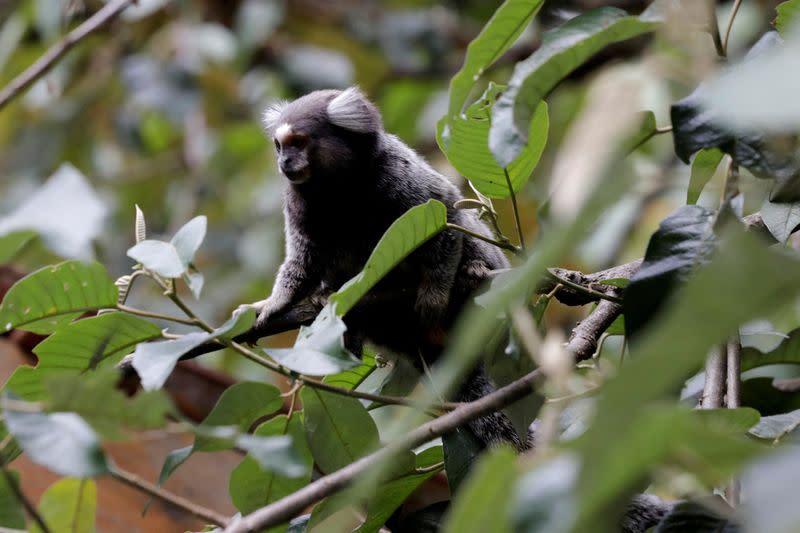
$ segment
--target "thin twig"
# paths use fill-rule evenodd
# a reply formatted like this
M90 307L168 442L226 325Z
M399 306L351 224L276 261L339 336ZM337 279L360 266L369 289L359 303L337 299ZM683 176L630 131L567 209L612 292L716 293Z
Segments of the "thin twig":
M708 14L708 28L710 33L718 56L722 58L726 58L726 50L722 43L717 19L715 2L707 2Z
M525 249L525 245L523 233L520 219L520 215L513 186L507 169L505 166L503 169L506 181L509 191L512 204L517 232L518 234L519 247L523 252Z
M59 42L48 50L34 63L14 79L0 91L0 110L4 107L14 98L49 71L57 62L64 55L79 42L105 25L125 9L135 2L135 0L113 0L104 6L93 15L68 34Z
M451 412L424 424L394 440L391 444L307 485L301 489L287 496L237 520L232 520L224 533L244 533L263 530L288 520L310 505L344 488L382 462L390 459L400 452L414 448L443 435L451 432L470 421L498 410L532 393L535 385L541 378L540 370L536 370L523 377L475 401L464 404Z
M719 54L723 57L727 57L728 44L730 35L734 21L740 6L743 0L735 0L729 16L723 40L722 41L722 54Z
M740 338L737 332L729 341L727 345L727 369L726 392L726 407L733 409L740 407L741 367L741 358L742 348ZM728 504L734 507L738 506L740 502L741 490L741 484L739 479L735 477L730 480L725 490L725 498Z
M199 326L199 323L194 319L186 319L170 315L138 309L122 304L117 304L116 308L120 311L144 317L162 320L193 326Z
M2 470L2 474L11 491L26 511L29 516L33 519L42 531L44 533L52 533L52 530L48 526L41 515L33 504L23 493L17 482L8 470L4 464L0 468Z
M141 478L135 474L124 470L115 465L111 465L109 471L112 478L150 496L165 502L185 511L192 515L217 526L224 527L229 523L229 519L222 514L190 501L166 490Z
M446 223L447 228L460 232L494 245L500 248L508 250L518 255L522 255L522 251L520 249L509 242L504 242L496 240L453 223Z
M628 153L631 153L643 145L655 136L671 132L673 129L673 125L668 125L670 126L656 127L654 129L638 142L628 149Z

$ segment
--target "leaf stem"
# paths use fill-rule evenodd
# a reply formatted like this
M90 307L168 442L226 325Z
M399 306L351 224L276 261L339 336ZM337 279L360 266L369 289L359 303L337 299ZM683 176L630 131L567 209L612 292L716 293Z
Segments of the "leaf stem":
M192 326L200 326L196 319L190 318L186 319L169 315L138 309L122 304L117 304L116 308L120 311L139 316L150 318L163 320Z
M504 174L509 191L513 209L515 219L515 223L518 235L519 247L523 252L525 249L525 245L518 206L515 193L513 187L507 168L503 167Z
M0 468L2 470L2 474L9 488L28 514L36 523L42 531L44 533L52 533L52 530L48 526L41 515L33 504L24 494L14 478L4 464Z
M728 19L725 32L724 37L721 44L722 48L722 52L720 55L723 57L727 57L727 54L729 39L734 21L740 6L743 0L735 0Z
M491 244L503 249L509 250L517 255L522 255L522 251L520 249L509 242L502 242L472 231L459 225L447 222L446 227L448 228L457 231Z
M109 472L112 478L126 485L185 511L192 515L212 524L222 527L226 527L229 522L228 518L222 514L181 497L145 480L134 474L124 470L115 465L111 464L109 467Z

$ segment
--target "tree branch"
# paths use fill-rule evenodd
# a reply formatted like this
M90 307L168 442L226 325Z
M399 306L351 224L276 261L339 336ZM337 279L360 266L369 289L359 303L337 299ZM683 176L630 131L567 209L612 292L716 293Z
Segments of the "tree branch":
M112 464L109 470L112 478L139 491L149 495L185 511L192 515L201 519L206 522L222 527L224 527L229 523L229 519L222 514L190 501L182 497L168 491Z
M46 73L72 48L82 40L99 29L136 1L137 0L113 0L104 6L88 19L81 24L55 45L48 49L37 61L16 77L5 87L0 92L0 110L4 107L13 99Z
M592 357L597 349L599 338L622 312L622 305L606 300L602 300L590 314L573 329L568 342L566 348L574 356L576 361L580 361L588 359Z
M703 394L701 404L701 408L706 409L711 409L723 407L724 401L726 378L727 349L725 343L721 346L717 346L713 347L706 360Z
M225 533L244 533L262 530L281 523L292 518L308 506L345 487L376 465L392 457L395 453L414 448L454 430L470 421L498 410L532 393L536 384L543 376L538 369L523 377L475 401L463 405L447 414L424 424L397 439L387 446L307 485L296 492L233 522L225 529Z

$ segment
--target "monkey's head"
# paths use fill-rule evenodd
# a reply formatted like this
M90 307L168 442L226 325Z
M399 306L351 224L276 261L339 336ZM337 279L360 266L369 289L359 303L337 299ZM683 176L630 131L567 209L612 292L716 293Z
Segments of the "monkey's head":
M343 91L333 90L314 91L294 101L277 103L268 107L263 114L263 122L267 133L273 140L277 154L280 171L293 184L334 180L349 174L365 161L374 148L377 137L383 130L380 115L376 108L356 86Z

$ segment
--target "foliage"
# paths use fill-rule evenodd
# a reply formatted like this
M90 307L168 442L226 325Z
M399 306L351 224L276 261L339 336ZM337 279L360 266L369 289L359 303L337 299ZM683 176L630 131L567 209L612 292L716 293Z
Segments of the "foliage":
M572 19L542 0L507 0L495 9L475 0L461 13L425 2L391 2L376 27L324 3L348 24L321 24L288 3L247 0L221 8L228 16L198 15L181 2L170 8L142 1L112 23L115 29L77 47L25 93L0 106L0 144L10 156L0 163L0 262L30 272L6 292L0 305L0 331L46 335L34 349L38 364L18 367L2 390L0 527L41 531L38 520L22 516L18 474L8 466L19 453L61 476L34 507L50 531L94 531L98 478L121 476L102 444L164 428L169 416L194 442L167 455L157 483L161 486L192 454L238 449L247 453L228 478L229 497L243 515L295 501L314 506L307 517L282 515L263 525L262 531L357 531L399 530L569 532L613 532L631 496L644 490L682 500L653 531L790 531L800 528L800 516L790 500L800 463L792 444L799 428L800 259L794 232L800 226L797 74L786 66L800 48L798 2L731 11L724 27L686 4L658 0L629 13L616 8L579 9ZM434 165L446 158L473 191L453 207L433 200L408 210L388 228L359 273L334 291L314 322L262 349L241 340L256 322L256 309L234 305L253 300L280 261L280 179L256 118L267 102L325 86L346 86L356 82L376 98L388 129L433 152ZM447 208L474 209L496 233L489 241L514 255L514 267L496 275L448 332L444 356L420 378L371 345L356 356L345 349L346 317L402 260L440 232L466 230L448 223ZM486 450L464 429L440 430L454 406L443 402L479 362L500 382L537 388L524 402L497 401L522 429L533 419L534 449L523 456L503 445ZM8 83L66 31L37 1L0 9L0 82ZM203 420L192 424L170 401L165 387L179 360L208 347L225 348L216 365L242 379L228 388ZM644 257L634 274L598 273L583 285L568 278L543 290L546 268L570 263L591 272L633 257ZM444 471L450 502L413 510L407 505ZM784 339L768 348L749 345L748 325L766 323ZM473 38L464 51L431 14L449 13ZM723 345L728 365L740 364L741 391L706 356ZM129 398L117 386L117 364L137 373L144 390ZM692 401L717 386L726 390L715 409L693 409ZM747 18L754 30L737 44L734 17ZM424 447L406 445L417 426L427 422ZM566 309L576 295L596 304L580 313ZM587 330L610 306L614 314L599 329ZM723 486L727 504L705 497ZM164 489L128 481L152 496ZM593 342L588 353L576 347L576 339ZM744 501L738 508L737 482L742 481Z

